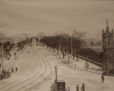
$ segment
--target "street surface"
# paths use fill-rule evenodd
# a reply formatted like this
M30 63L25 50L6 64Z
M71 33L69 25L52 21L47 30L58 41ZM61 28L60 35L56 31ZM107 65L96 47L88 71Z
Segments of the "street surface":
M20 53L19 51L17 54L16 59L16 61L14 56L9 60L5 60L5 61L10 61L10 65L9 67L8 62L5 62L8 64L4 64L4 68L10 70L10 66L11 67L14 68L14 72L12 74L11 78L2 80L0 82L0 91L50 91L51 84L52 84L55 78L54 68L56 64L58 67L58 79L61 80L65 80L66 82L67 87L70 87L70 91L76 91L76 85L79 85L81 89L82 83L86 84L85 85L86 91L113 91L114 87L114 77L105 77L105 80L103 84L101 81L101 72L100 70L96 71L96 69L100 69L101 68L93 64L89 63L90 65L90 69L87 71L85 71L84 65L85 61L80 59L78 60L80 61L76 61L76 57L73 61L73 59L71 59L73 62L69 64L66 63L67 58L66 58L63 60L61 56L62 55L57 55L56 52L52 52L54 51L46 47L36 46L33 47L28 47ZM15 68L16 67L18 67L18 71L16 73ZM74 65L72 64L76 64L76 68ZM13 51L12 54L13 56ZM11 64L12 61L12 66ZM93 67L95 68L92 68Z

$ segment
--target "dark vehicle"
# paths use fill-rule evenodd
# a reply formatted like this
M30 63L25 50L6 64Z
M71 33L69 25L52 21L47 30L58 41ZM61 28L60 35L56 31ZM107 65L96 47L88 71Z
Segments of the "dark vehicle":
M5 79L7 79L11 77L11 73L6 71L3 71L2 75L1 73L0 76L0 80Z
M6 79L7 79L11 77L11 73L6 71L3 71L3 78Z
M64 80L57 80L57 65L55 68L55 74L56 78L54 82L53 84L52 82L51 91L68 91L70 90L66 90L66 85Z
M65 81L57 81L57 91L65 91Z

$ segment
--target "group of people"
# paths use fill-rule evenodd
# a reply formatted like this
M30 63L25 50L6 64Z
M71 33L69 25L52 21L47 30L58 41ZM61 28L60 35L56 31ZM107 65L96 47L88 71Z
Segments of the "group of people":
M85 70L88 71L89 67L89 63L87 61L85 64ZM101 80L103 84L105 79L104 75L104 71L101 75Z
M81 87L81 91L85 91L85 84L83 83ZM104 78L104 73L102 73L101 78L103 84L104 82L105 79ZM80 89L78 84L76 87L76 91L79 91Z
M18 69L17 66L14 71L14 68L12 68L12 72L16 71L17 73Z
M81 90L81 91L85 91L85 84L83 83L81 87ZM76 91L79 91L80 89L79 90L79 85L76 86Z

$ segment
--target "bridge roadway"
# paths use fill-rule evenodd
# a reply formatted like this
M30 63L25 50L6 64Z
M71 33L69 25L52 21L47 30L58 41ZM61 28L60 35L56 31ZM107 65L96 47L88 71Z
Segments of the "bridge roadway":
M75 91L76 85L77 85L81 86L83 82L85 83L87 91L113 91L114 87L112 84L113 84L114 78L107 78L104 84L101 83L101 78L100 80L101 74L97 74L89 72L84 71L80 71L75 69L70 68L68 65L62 63L60 58L59 60L58 57L49 49L45 47L39 47L35 46L37 47L27 48L19 55L18 54L18 58L16 61L15 66L18 66L18 72L13 72L11 78L2 80L0 82L0 91L50 91L50 87L52 83L55 78L54 73L54 67L57 63L58 67L58 79L62 80L61 79L66 81L67 86L70 86L71 91ZM31 52L29 53L28 54L28 49Z

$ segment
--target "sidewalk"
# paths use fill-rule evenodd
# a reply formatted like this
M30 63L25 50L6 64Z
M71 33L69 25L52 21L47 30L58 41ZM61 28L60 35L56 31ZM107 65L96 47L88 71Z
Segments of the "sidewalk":
M102 68L99 66L92 63L86 61L80 58L79 57L77 62L77 57L73 57L75 58L73 59L72 55L70 55L66 54L65 58L63 60L62 53L58 52L60 53L58 55L57 53L52 51L52 52L56 57L62 61L62 63L66 64L67 66L75 70L84 71L86 71L85 63L88 63L89 65L89 67L87 71L90 72L100 74L102 73Z

